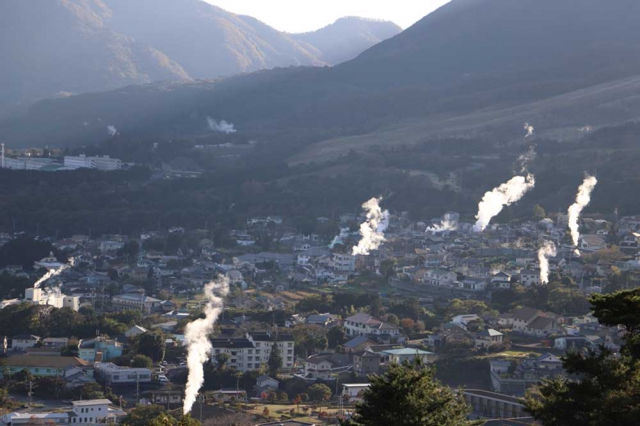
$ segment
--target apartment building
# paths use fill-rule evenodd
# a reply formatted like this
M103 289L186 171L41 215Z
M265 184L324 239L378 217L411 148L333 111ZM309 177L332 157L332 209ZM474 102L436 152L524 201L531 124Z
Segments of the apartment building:
M217 363L216 357L221 354L229 354L228 366L232 367L242 372L259 369L261 365L267 363L274 344L278 345L282 359L281 369L293 369L294 361L294 339L292 335L279 333L247 333L243 338L220 338L212 339L213 352L212 353L212 362Z

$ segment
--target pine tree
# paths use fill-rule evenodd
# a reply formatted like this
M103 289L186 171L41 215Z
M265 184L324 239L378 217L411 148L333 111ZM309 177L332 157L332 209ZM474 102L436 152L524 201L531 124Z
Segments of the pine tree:
M275 341L271 350L271 352L268 360L269 374L274 377L278 374L279 369L281 368L282 362L282 358L278 344Z
M626 426L637 425L640 418L640 288L607 295L594 295L590 301L593 307L593 312L601 324L609 326L625 325L626 329L625 342L619 354L614 354L604 347L586 352L570 353L563 358L563 366L572 379L560 378L543 382L538 389L527 396L526 405L529 412L545 426L560 426L580 424L592 426Z
M467 420L469 409L460 392L440 384L435 378L435 371L421 362L417 357L412 363L392 364L384 375L376 375L370 376L370 386L363 394L364 401L356 407L354 418L345 424L349 426L376 426L383 425L406 426L465 426L480 425L484 422L475 422Z

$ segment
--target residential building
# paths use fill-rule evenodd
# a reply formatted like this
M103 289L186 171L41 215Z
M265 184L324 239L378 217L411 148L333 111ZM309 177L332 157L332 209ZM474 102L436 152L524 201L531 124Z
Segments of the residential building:
M600 338L597 336L563 336L555 339L554 344L554 348L565 351L576 351L585 348L593 349L597 347L598 343L602 343Z
M352 368L352 362L349 356L350 355L337 353L322 353L310 356L304 361L304 373L306 378L325 379L329 379L338 374L350 371Z
M552 318L545 316L538 316L521 331L524 334L537 337L544 337L557 332L559 330L556 321Z
M487 349L494 346L501 346L503 343L503 333L493 329L486 329L476 334L475 343L475 349Z
M270 377L266 375L261 375L256 380L255 390L258 397L259 397L265 392L277 391L279 387L279 381Z
M390 324L384 322L366 313L359 313L345 319L344 326L348 336L380 335L385 334L392 336L396 336L400 334L399 328Z
M153 404L168 408L169 409L175 409L183 406L184 396L183 390L154 390L146 393L144 395L140 402L142 404Z
M141 326L135 325L132 327L124 333L127 338L132 338L145 333L149 331Z
M3 369L7 368L10 375L18 373L24 370L28 371L35 377L63 377L65 368L71 366L75 366L82 369L91 366L88 362L75 357L50 356L42 355L37 356L21 355L11 355L3 359Z
M493 275L490 280L492 287L500 289L509 289L511 286L511 276L504 271L500 271Z
M48 412L13 412L0 417L0 424L13 426L22 425L47 424L65 424L88 426L103 424L117 424L119 420L127 414L119 408L110 407L111 401L107 399L91 399L93 400L73 401L72 406L68 411Z
M578 247L582 251L594 252L606 248L607 246L605 239L601 236L596 234L585 234L580 236Z
M353 353L353 371L358 375L362 376L366 376L370 374L377 374L380 372L380 368L383 357L369 349L364 350Z
M98 381L110 385L129 385L139 383L149 383L152 379L152 372L147 368L134 368L118 366L112 363L101 363L95 363L94 367Z
M335 325L339 324L339 320L338 316L328 313L322 314L311 314L306 318L305 323L309 325L316 325L320 326L324 328L329 328Z
M12 337L12 342L11 347L12 351L26 351L26 349L34 347L36 343L40 341L40 337L35 335L27 334L17 335Z
M356 256L349 254L333 253L331 260L332 265L335 269L339 271L350 272L354 272L356 263Z
M401 349L390 349L381 351L379 354L384 357L383 359L385 363L394 363L401 364L406 361L410 362L419 357L424 364L432 363L435 359L436 355L432 352L422 350L414 348L403 348Z
M123 351L122 343L114 339L109 339L103 336L96 337L98 338L80 340L78 347L79 358L91 362L102 362L121 356Z
M143 294L133 293L128 294L123 294L112 297L112 307L116 310L137 310L147 314L151 313L152 311L161 310L161 300Z
M294 362L294 340L292 335L280 333L275 334L267 333L247 333L244 338L216 338L211 341L213 348L211 362L216 363L216 356L220 354L227 354L230 356L227 365L243 372L260 369L261 365L267 363L274 344L277 344L282 358L282 369L288 370L293 368Z
M526 287L536 286L541 284L540 277L540 271L528 270L522 270L520 273L520 283Z
M548 353L541 356L520 361L501 360L499 359L490 361L490 374L493 388L496 392L514 395L523 395L527 389L538 384L543 378L553 378L565 375L560 358Z
M544 313L537 309L525 307L517 309L511 313L512 317L512 322L514 332L523 332L527 326L533 322L537 318L544 315Z
M428 285L443 287L458 287L457 278L457 274L453 272L439 269L435 269L427 271L423 278L423 282Z

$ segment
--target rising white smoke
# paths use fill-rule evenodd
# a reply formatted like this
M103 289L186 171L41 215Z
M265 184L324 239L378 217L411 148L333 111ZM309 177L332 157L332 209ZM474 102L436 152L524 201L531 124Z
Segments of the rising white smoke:
M431 226L426 229L426 232L439 233L445 232L448 231L455 231L457 228L457 223L453 221L448 220L444 219L446 220L442 220L439 224L435 224Z
M528 168L529 164L535 160L536 156L535 146L531 145L526 153L519 156L518 159L518 163L520 167L520 173L525 174L523 173L528 173Z
M378 249L385 240L384 233L389 224L389 211L382 211L379 205L380 199L374 197L366 202L362 205L363 209L367 211L366 220L360 226L360 230L361 238L358 245L353 247L352 252L353 255L369 255L370 251Z
M597 179L595 177L587 175L578 190L576 197L576 202L569 207L568 214L568 224L575 249L575 254L580 255L578 248L580 234L579 231L579 219L582 211L590 202L590 196L597 183Z
M58 268L49 270L47 273L34 283L34 288L39 288L40 285L49 279L56 276L60 274L66 270L74 266L74 259L70 257L69 263Z
M332 249L338 244L344 244L345 240L349 237L350 230L347 226L346 228L342 228L340 232L332 241L329 246L330 249Z
M204 371L203 367L204 363L208 361L211 356L212 346L208 336L214 331L214 325L223 308L223 297L228 293L229 287L227 277L222 277L204 286L204 293L207 299L207 303L204 310L205 318L197 319L187 325L185 331L185 337L187 344L187 357L188 377L185 391L185 395L183 409L183 413L186 414L190 412L200 389L204 381Z
M107 125L107 130L110 136L113 137L117 135L117 130L113 125L109 125L108 127Z
M56 299L60 299L62 296L62 292L59 286L51 287L43 289L43 294L41 300L45 300L47 305L57 306Z
M488 225L493 217L497 216L505 206L508 206L518 201L530 190L535 186L535 180L533 174L528 174L526 177L522 176L516 176L507 182L495 188L491 191L486 193L479 205L478 213L476 216L477 220L473 228L475 232L482 232Z
M533 135L534 131L535 130L533 126L528 123L525 123L524 126L524 130L528 131L527 132L527 135L526 133L525 138L527 138Z
M207 116L207 121L209 129L213 131L226 133L227 134L234 133L237 131L232 123L222 120L219 122Z
M541 284L547 284L549 281L549 258L557 256L556 245L551 241L545 241L538 251L538 257L540 268L540 280Z

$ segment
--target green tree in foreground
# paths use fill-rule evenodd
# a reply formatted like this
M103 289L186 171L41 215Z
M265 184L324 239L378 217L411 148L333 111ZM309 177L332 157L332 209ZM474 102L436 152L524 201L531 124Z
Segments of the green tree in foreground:
M349 426L376 426L383 425L406 426L469 426L482 425L483 421L471 421L467 420L469 408L460 393L448 387L441 385L435 378L435 370L424 365L420 359L416 359L412 363L392 364L384 375L376 375L370 376L370 386L363 394L364 401L356 407L354 418L345 424Z
M282 358L278 344L274 341L268 361L269 373L272 377L276 377L277 374L282 365Z
M332 393L331 389L325 384L317 383L308 388L308 393L309 399L315 402L320 402L328 399L331 397Z
M593 307L593 312L601 324L609 326L625 325L627 333L619 357L603 347L587 353L569 353L563 359L564 369L573 377L579 377L580 381L561 378L545 381L533 392L526 397L526 405L529 412L545 426L566 426L580 424L592 426L626 426L637 425L640 418L640 288L607 295L595 295L590 300Z
M155 405L139 405L129 412L129 414L122 420L121 425L124 426L200 426L200 422L194 419L188 414L184 416L179 420L176 419L167 413L163 406Z
M138 354L133 357L131 362L131 366L135 368L146 368L151 369L153 365L153 363L150 357L146 356L147 355Z

